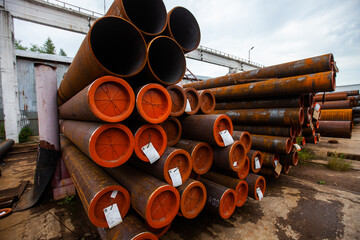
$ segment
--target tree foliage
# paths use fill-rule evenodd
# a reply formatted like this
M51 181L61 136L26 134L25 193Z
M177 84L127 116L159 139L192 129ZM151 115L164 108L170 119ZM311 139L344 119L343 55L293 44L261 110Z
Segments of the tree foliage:
M20 40L15 39L15 49L24 50L28 50L28 48L22 45L21 44L22 41Z
M67 56L67 55L63 49L61 48L60 47L59 54L57 55L63 56Z
M31 47L29 48L22 45L21 44L22 41L20 40L15 39L15 47L16 49L25 50L29 50L33 52L36 52L50 54L56 55L56 48L52 40L48 37L42 46L40 46L36 44L30 43ZM58 55L63 56L67 56L66 52L62 49L60 49Z

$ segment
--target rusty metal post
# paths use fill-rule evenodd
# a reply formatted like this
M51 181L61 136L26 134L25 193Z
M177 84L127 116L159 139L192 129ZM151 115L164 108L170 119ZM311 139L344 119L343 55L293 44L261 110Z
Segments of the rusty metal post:
M200 107L200 98L199 94L195 89L191 88L188 88L184 90L187 97L188 105L190 105L190 108L185 110L185 113L188 115L193 115L197 113L199 111Z
M167 146L171 147L172 146L176 145L180 139L182 134L182 127L180 122L177 118L173 117L169 117L169 118L160 124L160 125L164 130L166 134L167 138Z
M252 134L264 135L279 136L288 137L292 138L295 137L295 132L296 130L294 126L283 126L263 125L246 125L240 124L242 125L234 125L234 131L233 135L235 138L235 133L236 135L238 131L246 131Z
M214 172L209 172L205 174L201 176L201 177L219 184L230 188L234 190L236 194L236 207L240 207L244 205L247 199L248 193L248 185L246 181L244 180L234 178Z
M252 141L250 133L247 131L233 131L233 135L234 140L240 140L243 144L245 148L246 152L246 153L251 149Z
M172 103L172 106L170 116L177 117L181 116L185 111L187 101L187 97L184 90L180 86L173 84L175 85L171 85L166 88L170 95Z
M336 109L332 110L321 110L321 120L336 121L352 121L353 119L353 110L351 109Z
M258 173L259 172L261 168L263 163L263 159L262 152L255 150L250 150L247 154L248 159L249 157L250 164L250 168L251 172L256 173ZM258 161L258 169L256 166L256 161Z
M200 107L200 112L204 113L205 114L210 114L215 108L216 102L215 97L211 91L207 90L201 90L203 91L199 91Z
M351 109L353 104L351 100L339 100L337 101L327 101L323 103L321 102L319 102L320 107L321 105L321 110L330 109Z
M237 172L244 164L245 160L246 151L244 146L240 140L236 141L232 144L226 147L215 147L213 148L214 152L214 156L213 163L214 167Z
M275 153L282 153L289 154L293 146L290 138L274 136L262 135L257 135L253 134L252 137L252 149L255 149L268 152Z
M248 190L249 188L248 196L255 199L255 200L259 200L259 197L256 190L258 189L259 187L263 195L264 196L266 188L266 183L265 178L259 175L253 174L254 173L249 173L245 180L248 184Z
M201 178L199 181L202 182L205 186L207 193L207 200L204 208L220 216L221 218L226 219L230 217L234 212L236 207L236 194L234 190L230 188L224 186L217 183L215 183L206 179Z

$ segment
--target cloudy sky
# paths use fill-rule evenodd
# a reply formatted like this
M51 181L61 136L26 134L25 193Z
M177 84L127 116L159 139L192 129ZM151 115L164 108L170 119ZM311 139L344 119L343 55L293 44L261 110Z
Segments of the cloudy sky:
M329 53L333 53L340 71L337 77L337 85L360 84L360 0L291 0L274 0L270 1L260 0L224 0L220 1L210 0L163 0L168 11L177 6L183 6L190 10L197 19L201 29L201 45L216 49L233 55L247 59L249 49L254 46L251 52L251 60L267 66ZM21 41L23 45L28 46L32 43L42 45L48 36L53 40L58 50L62 47L69 56L74 56L84 37L83 35L21 21L15 19L15 37ZM189 69L196 74L214 77L226 74L229 69L192 60L187 60ZM104 13L104 2L100 0L62 0L69 3L101 13ZM111 4L113 0L105 0L106 10Z

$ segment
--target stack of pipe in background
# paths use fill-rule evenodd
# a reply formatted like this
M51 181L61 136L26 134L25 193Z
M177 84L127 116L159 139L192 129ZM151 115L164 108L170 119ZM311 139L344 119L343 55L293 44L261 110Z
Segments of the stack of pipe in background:
M351 134L354 124L354 123L358 122L359 114L359 107L357 107L359 93L358 89L353 91L349 91L329 93L325 93L317 94L314 99L321 107L321 119L319 122L319 129L316 130L321 136L328 137L351 138Z
M244 131L250 132L252 140L251 150L248 155L252 165L256 160L260 166L263 157L263 166L259 173L279 177L280 172L288 173L291 166L296 165L298 160L297 149L293 144L297 137L301 136L304 119L305 117L307 124L313 123L312 105L312 93L327 91L333 91L335 86L336 67L332 53L324 55L249 71L224 76L183 85L185 89L192 88L211 91L214 95L216 100L216 107L212 114L227 114L234 124L234 138ZM257 169L251 168L253 173L259 170L259 165Z

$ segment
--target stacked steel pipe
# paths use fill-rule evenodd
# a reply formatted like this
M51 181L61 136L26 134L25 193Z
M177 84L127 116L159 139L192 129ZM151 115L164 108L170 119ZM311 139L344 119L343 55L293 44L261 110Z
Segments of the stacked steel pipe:
M251 149L247 154L250 164L251 172L278 177L282 171L288 174L289 167L297 164L297 145L296 137L300 137L302 132L304 136L310 135L315 137L315 131L308 129L316 128L318 116L312 112L319 112L318 106L314 111L313 97L314 93L326 91L333 91L335 86L336 67L332 53L324 55L253 70L237 73L184 85L184 89L193 89L211 92L215 95L216 103L215 110L210 114L225 114L232 120L234 127L233 137L235 141L239 139L243 131L250 132L252 140ZM257 192L249 185L249 197ZM257 180L252 175L250 184L254 184Z

